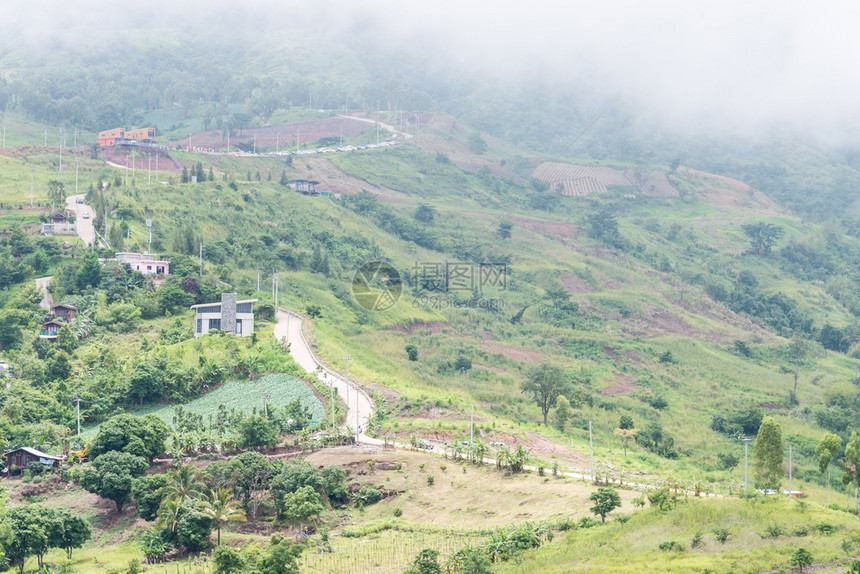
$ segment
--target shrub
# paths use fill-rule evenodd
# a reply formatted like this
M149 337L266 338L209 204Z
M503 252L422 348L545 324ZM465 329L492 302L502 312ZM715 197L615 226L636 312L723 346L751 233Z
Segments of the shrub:
M675 541L666 541L659 544L659 549L663 551L672 551L683 552L685 549L683 545Z
M427 475L427 482L428 486L433 486L435 481L435 479L433 475Z
M714 532L716 540L722 544L724 544L730 539L731 535L730 531L727 529L715 529Z
M399 507L394 510L393 515L398 518L402 516L403 515L403 511L401 507L400 509Z
M699 530L694 535L691 542L691 548L698 548L702 543L704 536L703 531Z
M774 523L766 527L765 533L760 535L762 538L766 538L775 539L785 534L785 529L778 524Z
M823 522L816 525L815 528L819 533L825 535L829 535L835 532L835 527L831 524Z

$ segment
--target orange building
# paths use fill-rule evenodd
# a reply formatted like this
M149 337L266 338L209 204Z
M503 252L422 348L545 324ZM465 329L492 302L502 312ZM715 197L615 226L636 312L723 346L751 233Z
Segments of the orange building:
M135 130L127 131L123 128L117 128L115 129L99 132L97 140L99 144L106 147L115 145L117 141L125 139L130 140L150 142L155 142L155 132L154 128L144 128Z
M126 137L126 133L124 128L117 128L115 129L99 132L97 140L100 145L105 146L111 146L115 145L117 139L122 139Z
M152 128L143 128L141 129L129 131L125 133L125 138L140 141L154 141L155 135L155 130Z

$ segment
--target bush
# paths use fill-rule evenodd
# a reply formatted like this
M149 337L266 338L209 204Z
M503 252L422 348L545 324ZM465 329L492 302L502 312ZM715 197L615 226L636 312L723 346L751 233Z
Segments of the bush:
M815 528L820 534L825 535L829 535L834 533L836 529L833 525L828 523L823 522L816 525Z
M401 517L403 515L403 511L401 507L400 509L399 507L394 510L393 515L397 518Z
M691 548L697 548L701 545L703 541L704 535L703 531L699 530L694 535L691 542Z
M724 544L730 539L731 535L730 531L727 529L715 529L714 532L716 540L722 544Z
M427 475L427 482L428 486L433 486L435 481L435 479L433 475Z
M780 537L785 534L785 529L778 524L774 523L774 524L767 526L765 530L765 533L760 535L762 538L766 538L775 539Z

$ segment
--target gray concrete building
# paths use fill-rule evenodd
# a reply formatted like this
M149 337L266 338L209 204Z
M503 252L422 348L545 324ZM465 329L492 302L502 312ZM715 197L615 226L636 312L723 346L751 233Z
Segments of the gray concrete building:
M195 311L194 336L199 337L208 334L210 330L223 330L236 336L247 337L252 335L254 328L253 305L258 300L254 299L246 300L237 300L237 293L222 293L220 303L210 303L191 306Z

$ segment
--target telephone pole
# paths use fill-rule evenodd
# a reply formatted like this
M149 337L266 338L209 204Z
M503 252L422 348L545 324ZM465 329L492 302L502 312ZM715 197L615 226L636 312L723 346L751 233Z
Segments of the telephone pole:
M744 441L745 449L745 456L744 479L744 494L747 495L748 473L748 443L754 439L747 437L743 437L738 440Z
M202 262L203 248L203 244L204 243L200 242L199 255L199 266L200 270L199 274L202 278L202 267L203 263Z
M76 403L77 425L77 435L80 436L80 402L83 400L79 397L77 397L71 401Z
M589 436L590 452L590 456L591 478L593 483L595 480L594 460L593 451L593 442L592 427L592 423L593 422L589 421Z
M350 357L344 357L345 362L346 366L346 398L345 402L348 410L349 400L349 369L348 371ZM348 425L348 419L347 422Z

